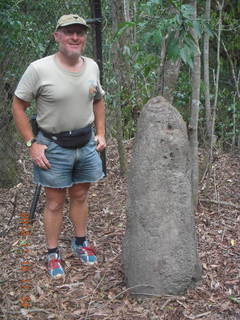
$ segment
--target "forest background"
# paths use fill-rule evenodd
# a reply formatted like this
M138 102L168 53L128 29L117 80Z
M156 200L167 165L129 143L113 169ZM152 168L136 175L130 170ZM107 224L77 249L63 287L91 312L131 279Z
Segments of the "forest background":
M239 19L240 3L236 0L205 1L123 0L119 1L115 0L108 1L102 0L102 16L103 86L106 92L107 116L107 136L117 138L122 175L126 173L123 141L134 137L137 119L143 105L152 97L160 94L167 98L180 112L188 125L189 132L193 134L192 143L196 155L198 144L209 151L209 161L215 148L234 150L240 146L240 91L239 87L240 73L239 61L240 29ZM93 5L101 1L53 0L30 1L18 0L0 0L0 23L2 32L0 38L0 73L1 77L0 90L0 159L1 163L0 174L0 186L11 186L17 181L16 166L16 143L19 139L14 128L11 113L11 101L14 90L23 72L31 61L53 53L56 49L52 34L59 16L68 13L76 13L90 20L94 16ZM97 53L94 38L94 27L89 33L88 47L85 54L95 58ZM29 117L34 111L34 103L28 111Z
M167 320L199 319L210 320L240 320L239 260L239 190L240 172L239 168L240 122L239 82L240 78L239 50L240 44L239 22L240 4L238 0L201 1L127 0L31 0L0 0L0 78L0 207L1 223L0 238L1 258L0 319L62 319ZM32 183L31 165L26 148L16 131L11 114L11 103L14 90L23 72L31 61L53 53L57 49L52 36L57 20L62 14L76 13L88 19L91 29L85 54L96 59L95 30L91 20L94 15L94 6L101 3L103 19L97 23L102 26L102 51L103 55L102 76L103 87L106 92L107 130L108 147L107 152L108 176L93 187L89 196L90 212L89 234L98 248L99 268L91 269L78 264L70 251L72 228L66 212L61 247L66 264L67 276L65 282L58 284L51 283L46 272L44 257L45 247L42 217L45 194L41 194L36 213L37 220L32 226L32 233L29 238L29 250L23 255L27 237L18 237L21 225L19 215L29 210L34 190ZM130 296L125 284L121 263L122 238L126 223L127 177L127 163L131 157L138 116L145 103L151 98L160 94L169 100L180 112L187 124L193 159L193 173L195 192L199 182L199 204L195 214L198 239L198 249L203 271L202 282L183 296L161 297L146 300ZM23 272L20 267L24 257L34 267L33 272ZM30 306L20 307L27 293L31 301ZM29 118L36 111L34 102L28 110ZM23 288L24 281L29 281L30 288ZM200 179L198 175L198 154L200 166Z

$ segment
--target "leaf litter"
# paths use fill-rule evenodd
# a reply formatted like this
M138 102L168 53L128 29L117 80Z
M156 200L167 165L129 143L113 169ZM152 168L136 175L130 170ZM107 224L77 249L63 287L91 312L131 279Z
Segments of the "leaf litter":
M31 165L25 148L19 145L19 184L10 189L1 189L0 200L1 223L0 230L1 265L0 290L0 319L11 320L25 319L42 320L109 320L185 320L189 319L212 320L240 320L240 314L240 246L239 227L240 217L239 213L240 197L240 155L219 152L215 160L211 171L204 175L199 188L199 203L195 217L198 242L198 250L202 268L202 279L195 289L189 289L184 296L165 296L153 297L132 296L124 280L121 261L121 246L126 224L127 179L120 176L119 164L116 143L111 141L107 149L107 158L108 174L106 178L92 186L89 196L90 212L88 230L88 236L98 255L98 266L84 266L71 253L72 226L67 212L68 198L66 202L63 228L60 238L59 245L65 268L66 276L59 281L48 279L45 261L46 251L43 225L44 193L41 193L36 212L36 220L29 230L31 234L23 236L20 231L23 227L20 221L20 213L28 212L34 192L34 186L31 181ZM133 140L125 142L128 161L130 161ZM203 155L200 151L200 162Z

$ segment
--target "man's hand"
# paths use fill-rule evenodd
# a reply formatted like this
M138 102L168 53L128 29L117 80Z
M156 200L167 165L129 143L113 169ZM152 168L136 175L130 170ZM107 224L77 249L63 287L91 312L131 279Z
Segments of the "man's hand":
M50 168L51 166L48 160L45 155L45 151L47 148L47 146L42 144L36 143L37 142L33 143L29 150L31 159L35 164L41 168L46 170Z
M97 143L96 149L97 151L101 151L105 149L106 147L106 141L104 136L96 135L95 137L96 145Z

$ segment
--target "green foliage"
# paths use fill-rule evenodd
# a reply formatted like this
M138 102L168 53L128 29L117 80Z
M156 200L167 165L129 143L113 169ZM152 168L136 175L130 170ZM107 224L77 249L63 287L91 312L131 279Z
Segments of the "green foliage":
M196 33L200 35L202 31L202 26L201 21L192 21L193 9L190 5L185 5L178 1L171 1L172 7L169 11L169 6L166 1L152 0L147 1L142 1L139 5L138 10L132 21L123 23L119 25L119 29L113 37L111 41L118 41L124 34L130 30L134 29L136 37L135 41L127 45L122 51L126 61L131 61L131 73L128 74L129 82L127 88L119 88L121 91L122 113L124 126L124 137L127 139L134 135L136 122L133 118L134 111L140 111L142 107L155 93L158 80L159 57L163 40L166 40L167 52L167 57L174 60L179 58L188 66L193 67L193 58L195 51L195 44L190 31L192 28L196 28Z
M79 9L79 1L73 0L67 2L62 0L47 0L31 1L21 0L23 1L12 0L7 2L2 0L0 3L0 25L4 33L1 33L0 44L2 49L0 53L0 62L4 61L8 64L9 68L6 67L5 70L10 69L15 71L13 72L7 72L5 76L6 81L16 81L30 62L41 57L46 54L49 54L56 50L56 46L52 45L49 49L49 45L52 39L57 19L62 15L68 13L78 13ZM89 13L88 5L84 2L81 7L82 13L90 14ZM47 48L49 52L45 52Z
M234 93L224 89L219 93L219 102L217 115L216 128L216 134L220 139L223 145L228 146L232 144L233 138L234 136L239 137L240 135L240 101L235 101L231 103L232 99Z
M196 48L194 40L192 36L192 28L199 39L206 29L211 34L209 26L206 23L203 16L196 20L192 20L193 12L193 8L191 5L181 4L181 1L170 1L173 6L171 10L163 4L163 1L155 0L150 0L145 3L141 3L139 12L134 22L127 22L120 25L118 31L114 37L115 41L129 28L136 27L138 36L141 40L141 50L154 52L158 55L164 38L167 42L167 53L169 58L175 60L179 58L188 66L193 67L193 58Z
M89 4L85 1L81 1L81 7L78 0L35 0L31 1L25 0L0 0L0 25L1 29L0 40L0 72L1 76L0 89L0 115L0 141L1 161L0 174L0 185L13 185L16 181L16 162L15 157L17 156L15 148L15 127L6 124L11 122L12 117L11 112L11 99L18 81L20 77L26 68L32 61L40 58L47 54L53 53L56 49L52 35L58 18L62 15L68 13L79 13L79 7L81 10L81 15L85 16L89 16ZM34 105L28 109L29 116L34 110Z
M103 15L104 87L107 93L106 97L109 116L113 111L113 99L120 94L121 107L124 126L124 139L134 137L136 120L133 116L140 111L142 107L156 92L156 86L158 82L158 72L163 41L165 41L168 59L181 59L184 65L181 71L177 87L174 96L174 103L182 114L185 120L189 120L189 110L191 95L191 83L189 69L193 68L193 58L195 51L195 45L191 30L195 31L201 43L203 33L208 32L211 41L210 48L211 101L213 104L214 86L214 79L213 75L216 69L216 36L218 17L217 3L213 3L210 23L206 22L204 15L204 1L199 1L198 5L201 13L196 20L192 20L193 12L193 7L180 0L139 0L135 9L131 11L132 21L121 24L116 34L112 35L110 1L102 0ZM8 103L3 87L6 82L13 90L22 73L30 62L41 57L45 54L52 54L56 49L52 36L57 18L61 15L67 13L79 13L83 16L90 17L89 1L80 0L40 0L36 1L18 0L0 0L0 26L3 31L0 36L1 49L0 53L2 85L0 91L3 110ZM223 48L221 54L221 67L218 110L216 127L217 133L229 143L233 135L233 99L235 88L232 79L231 69ZM225 0L225 9L223 15L224 28L222 38L227 48L237 72L239 71L239 48L240 44L239 21L240 6L238 1ZM125 60L127 68L122 70L127 83L122 87L118 86L118 80L112 72L113 63L111 53L112 43L120 40L129 31L135 35L124 43L120 49ZM239 128L239 105L237 101L235 105L236 133ZM92 55L91 49L92 41L90 32L87 55ZM204 107L200 111L200 126L204 119ZM204 88L201 88L201 105L204 106ZM33 105L31 111L35 109Z

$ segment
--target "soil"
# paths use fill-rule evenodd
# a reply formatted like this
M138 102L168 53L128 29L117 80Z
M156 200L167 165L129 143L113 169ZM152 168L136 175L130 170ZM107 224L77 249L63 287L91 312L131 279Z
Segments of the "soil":
M127 179L120 176L117 150L115 142L110 142L107 151L107 160L108 172L107 177L92 186L89 196L90 212L88 235L97 252L98 262L97 266L84 266L72 254L70 247L72 236L72 227L67 212L68 198L66 202L63 228L60 238L59 245L64 263L66 275L64 279L51 281L46 271L46 249L43 225L43 211L45 200L42 190L36 211L36 218L32 226L27 218L35 187L31 181L31 167L26 148L19 144L19 184L10 189L0 189L0 212L1 216L0 237L1 259L0 318L8 320L26 319L41 320L53 319L62 320L95 320L99 319L130 320L182 320L189 319L212 320L240 320L240 271L239 267L240 257L239 217L240 202L240 154L216 152L211 172L202 170L204 174L201 178L199 192L199 202L196 214L196 229L198 241L198 250L202 268L202 279L194 289L190 289L182 296L166 296L152 297L132 296L126 286L121 263L121 246L126 223ZM132 140L125 143L129 163L132 147ZM203 164L203 152L200 152L200 159Z

